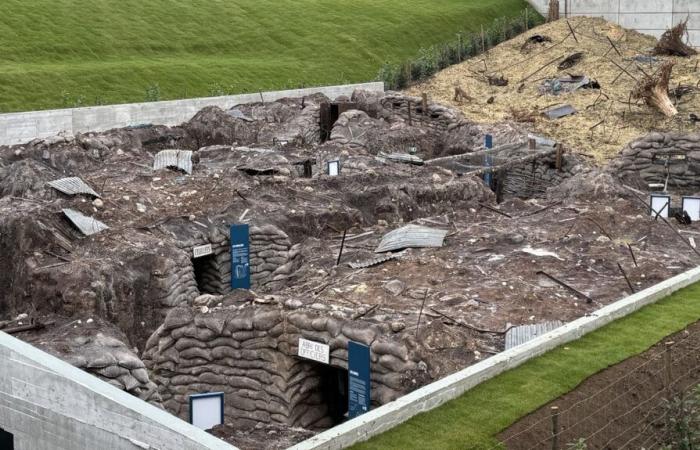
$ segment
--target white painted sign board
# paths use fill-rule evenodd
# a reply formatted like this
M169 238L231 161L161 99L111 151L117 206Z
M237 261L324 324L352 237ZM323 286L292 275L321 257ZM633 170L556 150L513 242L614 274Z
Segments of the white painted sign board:
M328 175L331 176L338 176L340 171L340 163L337 159L336 161L329 161L328 164Z
M660 195L652 195L650 200L651 212L651 217L656 217L656 214L660 212L659 217L668 218L669 214L670 204L671 199L670 196Z
M209 255L213 253L212 246L211 244L205 244L207 245L198 246L193 248L193 256L194 258L198 258Z
M696 197L683 197L682 202L682 207L684 211L688 213L692 221L696 221L700 220L700 198Z
M224 410L224 393L208 393L206 394L191 395L189 398L190 402L190 423L204 430L208 430L218 425L223 424Z
M325 344L300 338L299 337L298 356L320 362L325 364L329 364L329 346Z

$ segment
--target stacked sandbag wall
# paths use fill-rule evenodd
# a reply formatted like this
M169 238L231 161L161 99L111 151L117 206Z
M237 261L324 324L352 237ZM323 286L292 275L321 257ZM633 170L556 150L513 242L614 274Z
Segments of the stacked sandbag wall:
M393 336L389 325L342 319L337 311L302 309L298 300L288 300L285 304L230 306L210 308L175 308L149 340L143 357L153 379L158 384L165 408L183 418L188 415L188 395L216 391L225 392L225 415L227 423L253 427L257 422L272 423L316 429L331 426L319 387L320 381L319 364L297 357L299 337L330 345L330 366L347 369L347 349L350 339L371 347L372 397L373 404L383 404L393 400L408 390L419 359L397 335Z
M647 188L649 184L665 184L668 176L668 185L670 189L678 188L692 191L700 187L700 133L651 133L628 144L610 165L611 171L619 177L622 181L640 188Z

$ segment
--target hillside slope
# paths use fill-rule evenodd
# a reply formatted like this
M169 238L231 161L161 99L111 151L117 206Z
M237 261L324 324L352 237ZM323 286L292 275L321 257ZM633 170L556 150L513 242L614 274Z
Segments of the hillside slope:
M496 18L517 15L527 5L524 0L237 0L120 0L4 0L0 17L0 112L107 103L143 101L145 97L167 99L369 80L374 78L384 61L399 61L416 54L419 48L453 38L457 31L476 30Z
M469 120L485 123L514 120L534 132L560 141L573 150L593 156L600 164L614 157L628 142L653 131L695 132L697 125L688 120L689 114L700 112L700 98L697 93L699 55L688 58L670 57L650 57L649 52L657 42L655 38L624 28L600 18L575 17L542 25L497 46L483 54L439 72L433 77L408 89L411 95L428 94L431 100L459 108ZM640 101L630 103L630 93L641 78L657 71L664 61L674 61L670 87L687 93L676 101L679 114L674 118L667 118ZM546 87L569 75L584 75L599 83L599 88L554 92ZM549 108L569 104L577 110L576 114L556 120L547 119L542 113ZM571 67L559 69L559 65L567 56L582 53L582 59ZM455 86L461 87L472 100L454 101ZM491 85L487 76L508 80L507 85ZM526 42L533 36L541 36L546 42ZM573 27L576 37L570 33Z

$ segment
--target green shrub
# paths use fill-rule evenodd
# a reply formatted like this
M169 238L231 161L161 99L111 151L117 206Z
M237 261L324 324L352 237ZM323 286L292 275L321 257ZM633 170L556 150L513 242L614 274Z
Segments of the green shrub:
M401 64L384 64L377 75L377 80L384 82L387 89L392 90L397 90L405 88L413 82L421 81L430 77L440 70L467 59L478 55L487 50L528 30L544 22L544 18L529 6L518 16L511 19L503 18L495 19L492 24L483 30L483 37L481 31L473 33L458 33L454 40L426 48L421 48L416 57Z
M145 94L145 102L153 102L161 100L161 93L160 88L158 83L153 83L146 87Z

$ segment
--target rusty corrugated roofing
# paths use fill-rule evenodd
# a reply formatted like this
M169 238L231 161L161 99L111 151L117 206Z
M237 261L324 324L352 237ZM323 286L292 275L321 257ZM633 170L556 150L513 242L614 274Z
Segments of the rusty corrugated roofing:
M153 168L155 170L166 168L176 168L184 171L190 175L192 172L192 156L193 152L189 150L163 150L156 154L154 161Z
M67 218L85 235L88 236L98 233L109 228L109 227L100 221L92 217L86 216L80 212L69 208L62 209L62 211Z
M95 197L101 197L94 190L81 179L77 177L68 177L48 182L48 185L55 189L68 195L86 194Z
M416 225L408 225L392 231L386 234L374 252L380 253L408 248L437 247L442 247L444 239L448 231Z

